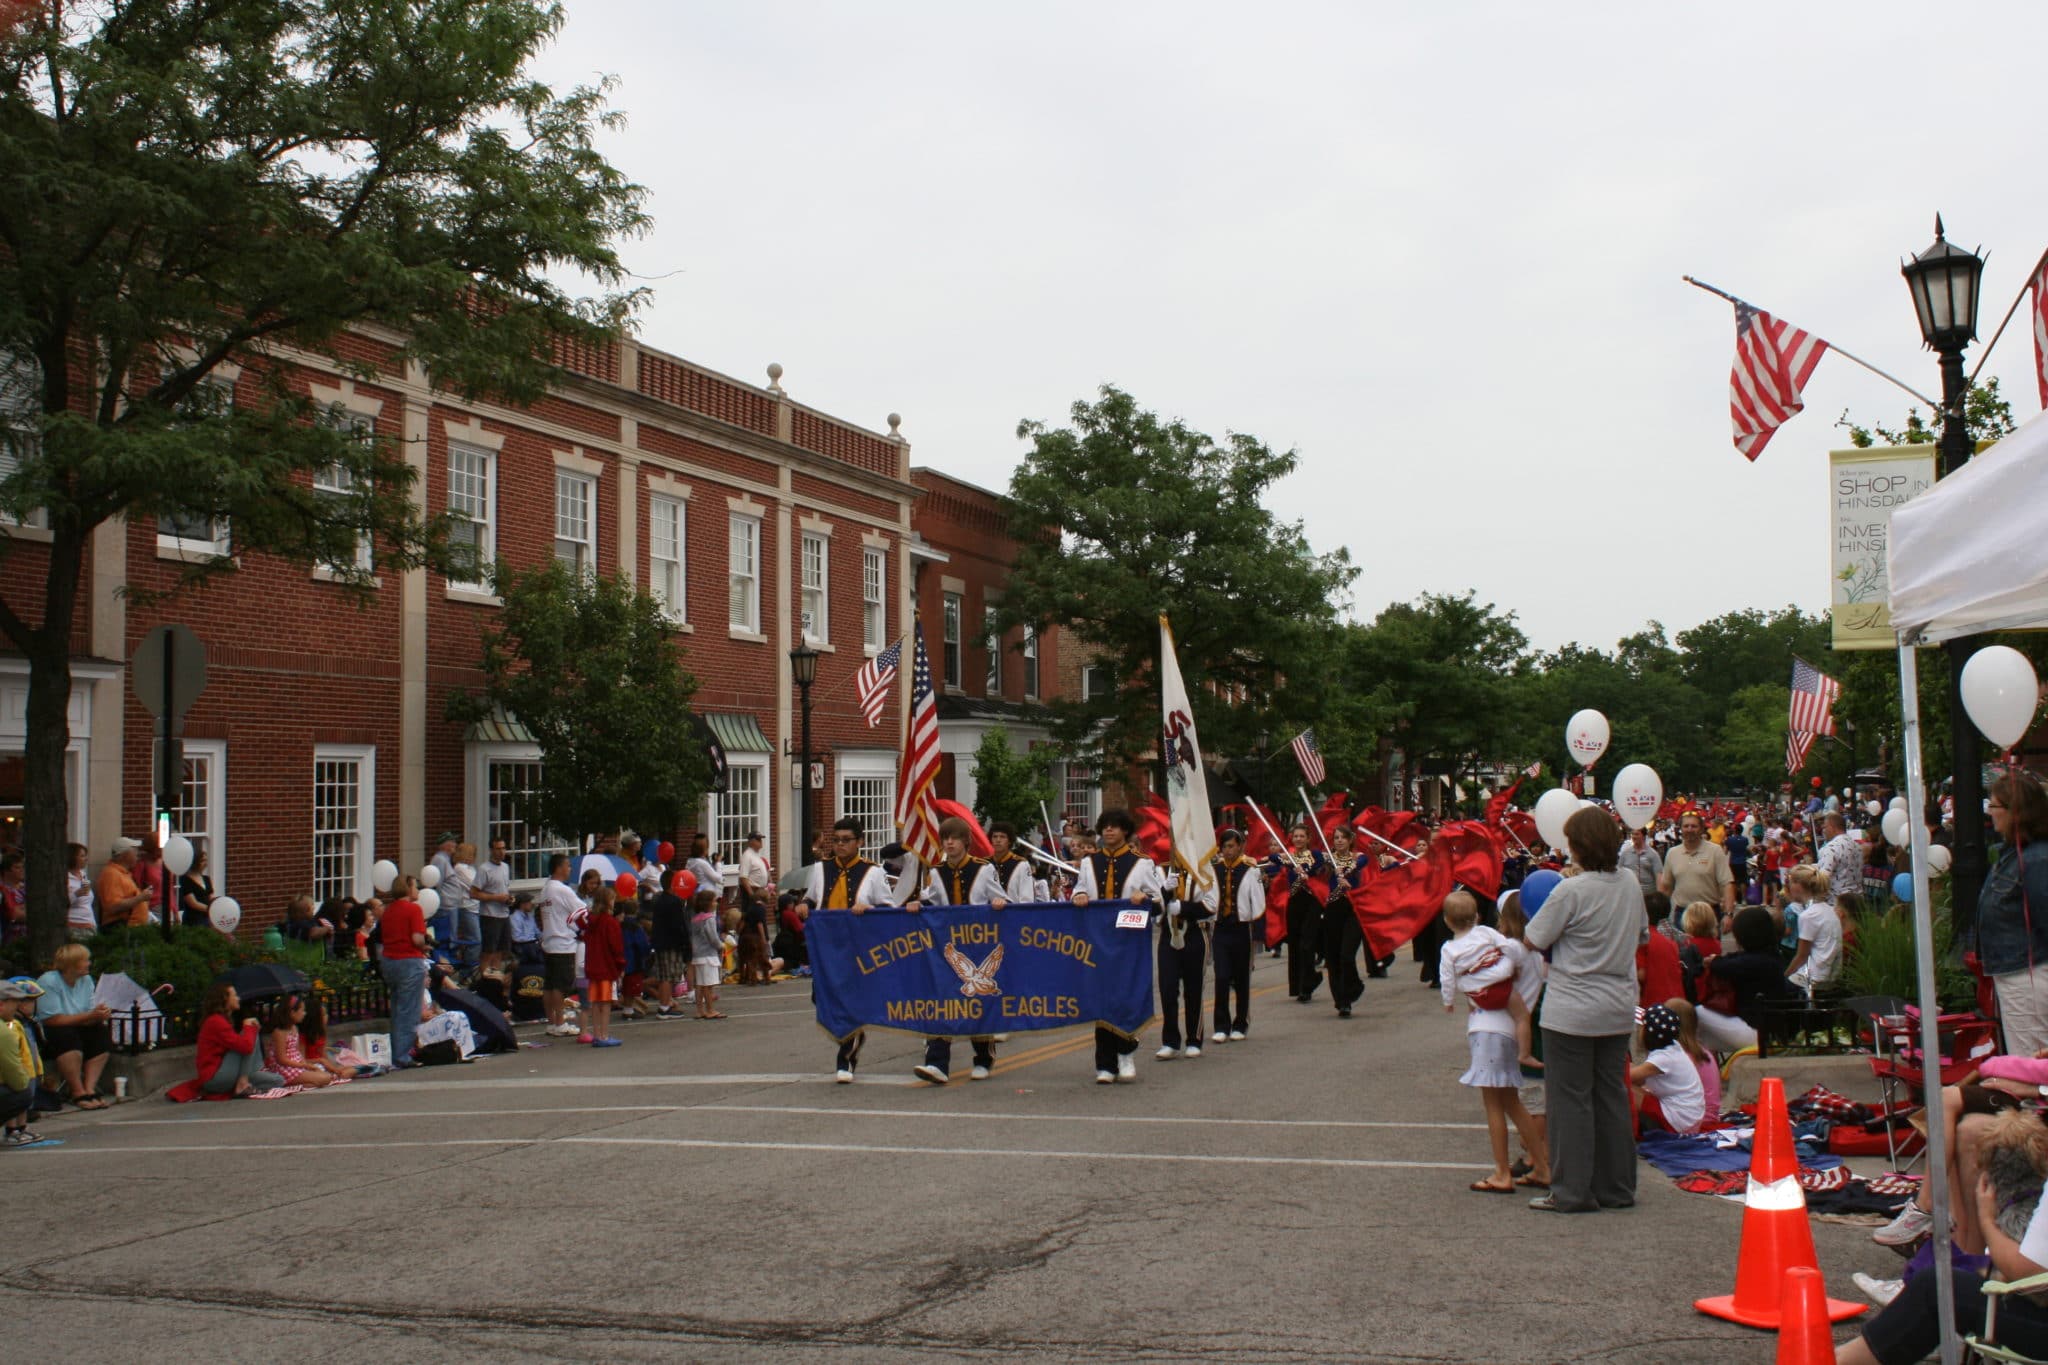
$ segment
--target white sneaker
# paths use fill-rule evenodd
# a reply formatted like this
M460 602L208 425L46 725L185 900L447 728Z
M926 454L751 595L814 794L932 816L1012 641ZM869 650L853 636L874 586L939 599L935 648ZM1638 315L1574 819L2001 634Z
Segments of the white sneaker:
M936 1085L945 1085L949 1079L948 1074L936 1065L920 1064L913 1068L913 1074L919 1078Z
M990 1074L989 1067L976 1064L971 1071L971 1078L977 1080L983 1080L988 1078Z
M1116 1079L1115 1073L1108 1070L1097 1070L1095 1076L1096 1084L1105 1085L1113 1084Z
M1124 1054L1117 1057L1116 1070L1116 1076L1117 1080L1132 1081L1136 1079L1137 1073L1134 1054Z
M1202 1050L1199 1045L1189 1045L1184 1052L1184 1057L1189 1059L1200 1058Z
M1155 1058L1162 1061L1172 1059L1179 1055L1178 1050L1170 1046L1162 1046L1155 1052Z
M1879 1307L1887 1306L1903 1291L1904 1279L1881 1279L1856 1271L1852 1276L1852 1280L1858 1289Z
M838 1084L851 1084L854 1079L854 1072L847 1068L841 1068L836 1071L835 1079Z
M550 1036L577 1036L579 1032L578 1026L566 1023L550 1026L546 1031Z
M1933 1224L1932 1214L1913 1203L1908 1203L1891 1222L1872 1234L1872 1240L1881 1245L1899 1247L1910 1245L1931 1231Z
M1212 1036L1212 1045L1218 1045L1227 1043L1231 1036L1226 1032L1220 1032Z
M1231 1041L1242 1041L1246 1039L1246 1033L1241 1030L1233 1030L1228 1036Z

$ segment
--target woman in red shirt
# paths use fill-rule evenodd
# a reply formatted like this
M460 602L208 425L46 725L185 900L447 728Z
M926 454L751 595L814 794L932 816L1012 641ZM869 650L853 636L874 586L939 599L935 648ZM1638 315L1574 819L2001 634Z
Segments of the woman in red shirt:
M201 1005L202 1020L197 1041L197 1074L201 1090L208 1094L230 1094L238 1098L258 1090L278 1089L285 1083L278 1075L261 1069L260 1030L256 1019L247 1020L238 1028L232 1019L241 1002L233 985L217 981L209 987Z
M613 911L615 892L611 886L599 886L591 893L590 916L584 928L586 992L590 1013L590 1043L596 1047L616 1047L623 1041L609 1036L609 1024L612 1005L618 998L618 982L624 971L625 957L622 929Z

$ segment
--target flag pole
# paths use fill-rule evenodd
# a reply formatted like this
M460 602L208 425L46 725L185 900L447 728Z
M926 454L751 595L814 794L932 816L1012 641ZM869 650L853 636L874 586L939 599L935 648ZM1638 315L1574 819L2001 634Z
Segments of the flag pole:
M1316 815L1314 807L1310 804L1305 786L1299 786L1298 791L1304 804L1305 816L1310 827L1315 830L1326 856L1334 862L1334 853Z
M1399 846L1370 830L1362 827L1354 827L1361 833L1392 850L1408 861L1415 861L1421 856ZM1510 837L1514 837L1510 830ZM1527 852L1526 845L1523 850Z
M2044 251L2034 270L2026 276L2025 281L1991 339L1984 347L1977 363L1968 376L1967 384L1974 387L1976 379L2028 291L2040 277L2043 267L2048 267L2048 251Z
M1281 837L1266 818L1256 801L1246 803L1260 824L1274 842L1276 854L1284 855L1288 850L1287 841Z
M1943 406L1892 375L1829 341L1826 346L1834 353L1884 379L1928 406L1937 413L1941 411ZM1755 305L1688 275L1682 275L1682 281L1736 304L1756 309Z
M1025 850L1052 866L1072 876L1078 876L1079 869L1054 857L1044 849L1020 837L1017 842Z

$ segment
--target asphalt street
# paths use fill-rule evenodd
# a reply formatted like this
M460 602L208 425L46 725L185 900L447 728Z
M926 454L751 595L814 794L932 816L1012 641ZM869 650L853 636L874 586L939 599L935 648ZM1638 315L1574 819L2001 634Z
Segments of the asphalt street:
M1454 1083L1465 1059L1461 1017L1447 1016L1404 958L1349 1019L1286 999L1278 961L1259 960L1250 1040L1159 1063L1150 1029L1135 1084L1096 1086L1087 1029L1012 1035L991 1078L934 1088L909 1076L922 1044L906 1034L872 1034L856 1085L835 1086L804 982L725 992L729 1021L628 1024L608 1054L566 1044L269 1102L173 1106L153 1098L49 1123L64 1146L0 1154L0 1197L9 1213L0 1307L11 1360L359 1361L402 1353L409 1360L485 1361L984 1360L1311 1362L1770 1361L1775 1339L1696 1315L1690 1301L1732 1288L1741 1209L1682 1191L1644 1166L1636 1209L1575 1218L1529 1211L1523 1199L1467 1193L1488 1159L1477 1097ZM1851 1270L1893 1273L1898 1263L1856 1227L1815 1226L1830 1290L1852 1298Z

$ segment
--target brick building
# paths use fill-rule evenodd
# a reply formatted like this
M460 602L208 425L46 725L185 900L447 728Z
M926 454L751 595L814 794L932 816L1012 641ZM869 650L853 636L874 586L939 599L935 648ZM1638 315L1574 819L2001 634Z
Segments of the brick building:
M279 355L292 383L343 418L405 446L426 512L458 515L483 558L530 565L546 555L631 576L667 604L698 691L696 708L727 751L728 791L708 798L701 823L728 864L751 827L764 829L777 869L792 865L800 819L788 760L797 736L788 652L803 637L821 652L811 730L825 785L812 797L817 820L857 813L883 842L888 837L903 708L870 730L856 711L850 679L863 661L904 630L911 610L913 510L919 491L894 417L885 436L792 401L775 366L762 389L623 339L566 356L570 374L552 395L525 409L450 399L397 357L395 336L357 335L350 358L374 367L375 381L350 378L316 356ZM448 695L480 685L478 632L496 605L487 588L422 569L386 575L361 607L324 573L250 553L232 574L148 608L131 602L122 590L166 588L188 559L235 551L231 526L105 524L92 541L86 608L75 641L68 780L72 834L100 861L116 834L141 834L151 821L151 720L130 693L125 660L159 621L188 624L206 644L210 683L186 719L186 779L175 823L206 851L217 888L240 899L251 926L277 919L291 894L335 895L365 889L376 857L420 867L440 829L509 840L519 881L542 876L548 840L510 818L503 798L533 778L538 751L511 717L465 727L444 719ZM26 663L0 654L0 821L19 811ZM10 600L39 600L38 528L16 526L0 574ZM244 401L258 401L257 374L222 374Z
M914 552L913 586L917 613L930 651L940 728L941 770L937 785L939 795L972 806L976 795L973 755L991 729L1002 728L1013 749L1022 752L1051 740L1049 700L1078 697L1082 675L1068 666L1060 632L1014 628L996 635L993 622L1017 547L1011 536L1005 500L997 494L926 467L912 469L909 476L921 493L912 521L922 547ZM1100 810L1100 794L1090 765L1078 762L1062 765L1063 812L1092 817Z

